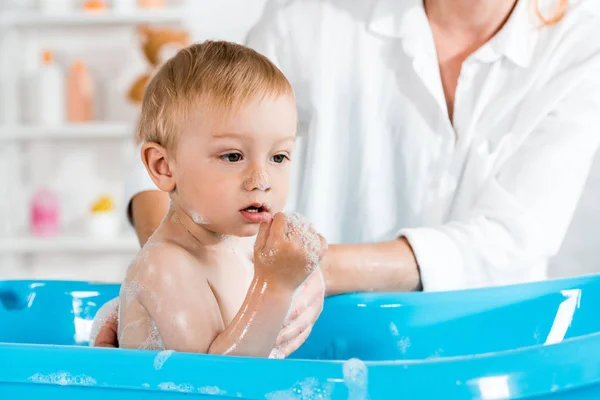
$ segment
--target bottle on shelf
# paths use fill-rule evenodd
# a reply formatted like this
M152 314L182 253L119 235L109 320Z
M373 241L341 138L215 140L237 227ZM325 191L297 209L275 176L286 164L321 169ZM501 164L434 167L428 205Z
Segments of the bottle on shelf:
M68 121L72 123L79 123L92 121L94 118L94 85L92 77L88 67L84 62L77 60L72 65L69 71L67 79L67 111Z
M107 5L105 1L103 0L88 0L83 3L83 10L87 12L102 12L106 10L107 9Z
M138 6L141 8L161 8L165 6L165 1L163 0L138 0Z
M119 215L116 211L113 200L111 196L105 195L96 200L92 205L89 218L89 232L92 237L97 238L114 238L118 236L120 222Z
M31 228L33 236L44 237L51 237L56 236L59 232L59 227L60 223L59 218L59 202L57 197L49 188L43 188L34 194L31 204Z
M41 125L59 125L64 123L65 117L65 86L64 74L61 67L55 62L53 52L48 50L42 51L42 58L40 67L34 79L34 84L32 89L29 107L31 107L33 112L33 121Z

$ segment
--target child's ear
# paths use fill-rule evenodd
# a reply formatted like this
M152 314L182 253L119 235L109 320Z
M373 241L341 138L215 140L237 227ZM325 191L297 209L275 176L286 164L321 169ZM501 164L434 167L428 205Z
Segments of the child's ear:
M171 169L166 149L162 146L156 143L148 142L142 146L141 152L141 156L147 170L151 178L155 184L161 191L167 192L172 192L175 188L175 181Z

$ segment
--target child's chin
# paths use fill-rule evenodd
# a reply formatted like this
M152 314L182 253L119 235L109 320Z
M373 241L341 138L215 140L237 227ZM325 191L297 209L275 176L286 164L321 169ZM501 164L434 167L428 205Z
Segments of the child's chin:
M241 227L240 228L236 230L235 236L244 237L250 237L255 236L258 234L259 228L259 224L255 224L257 225L248 225Z

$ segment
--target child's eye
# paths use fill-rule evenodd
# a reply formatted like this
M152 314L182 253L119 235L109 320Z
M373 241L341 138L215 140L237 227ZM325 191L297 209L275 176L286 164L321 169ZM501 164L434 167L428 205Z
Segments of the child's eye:
M220 158L227 161L234 163L240 161L242 157L243 156L239 153L230 153L228 154L222 155Z
M288 157L282 154L278 154L274 156L273 155L272 160L276 163L283 163Z

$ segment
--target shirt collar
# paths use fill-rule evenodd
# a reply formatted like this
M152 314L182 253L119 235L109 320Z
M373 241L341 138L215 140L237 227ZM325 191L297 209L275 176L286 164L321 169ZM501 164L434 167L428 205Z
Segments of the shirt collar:
M528 67L532 58L535 43L537 36L537 30L535 25L534 14L531 9L531 2L526 0L519 0L505 25L501 29L486 45L490 47L492 51L507 58L517 65L524 68Z
M500 57L504 56L521 67L526 67L530 64L536 37L536 30L529 0L519 0L505 25L488 43L473 54L475 58L483 62L490 62ZM400 38L424 45L426 41L431 40L431 33L423 5L423 0L376 0L372 9L371 14L367 20L367 26L368 30L378 35L395 38ZM428 49L428 46L422 46L421 49Z

